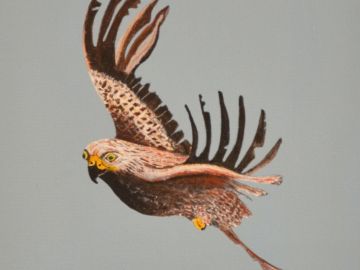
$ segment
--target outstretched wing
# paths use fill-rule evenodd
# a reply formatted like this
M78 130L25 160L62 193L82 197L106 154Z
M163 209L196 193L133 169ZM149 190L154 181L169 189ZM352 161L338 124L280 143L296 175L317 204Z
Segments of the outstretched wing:
M93 26L96 15L101 5L97 0L92 0L88 9L84 25L83 44L85 56L88 65L90 76L99 95L113 118L116 129L116 138L139 144L177 153L188 154L190 150L190 143L183 139L184 134L178 127L177 122L172 119L172 115L157 95L149 90L149 84L142 85L139 78L135 77L134 73L137 67L149 57L157 42L159 35L159 30L167 15L169 8L165 6L152 20L151 13L158 0L152 0L134 19L129 25L116 47L117 33L123 18L129 14L129 10L138 6L141 0L110 0L103 16L96 44L93 39Z
M251 168L247 170L246 169L251 162L255 159L255 149L259 147L263 147L265 140L266 127L265 116L265 110L261 111L259 122L256 133L251 144L245 154L238 163L243 142L245 127L245 109L242 95L239 99L239 117L237 138L235 144L229 154L227 147L229 143L229 133L230 135L229 119L222 92L219 92L219 98L221 113L221 127L220 142L218 148L213 158L209 156L212 139L212 131L210 113L204 110L205 102L203 101L201 95L199 98L206 131L206 143L204 148L201 153L197 156L198 144L198 130L190 111L186 105L192 128L192 133L193 139L191 152L187 161L187 163L202 163L220 166L242 174L249 175L254 173L270 163L275 157L279 149L283 139L279 139L262 160ZM228 154L226 158L224 156Z
M245 127L245 110L242 96L239 99L239 118L237 139L230 152L227 148L230 140L230 132L229 119L223 96L219 91L219 96L221 112L221 128L220 141L217 151L213 157L209 156L212 140L212 131L210 113L205 110L205 103L200 95L200 103L206 131L206 143L204 149L197 155L198 145L198 130L191 113L186 105L192 128L193 138L191 151L186 160L182 160L175 166L165 167L152 164L144 164L144 169L138 174L134 172L140 178L150 182L164 181L180 177L190 180L192 177L207 176L213 176L211 182L214 182L214 177L217 179L215 184L222 186L230 185L234 190L257 196L262 196L267 194L264 190L246 185L237 181L243 181L257 183L278 185L282 183L282 177L278 175L273 175L260 177L250 176L271 162L275 158L283 139L279 139L262 160L255 165L251 169L246 169L255 158L255 150L259 147L263 147L265 140L266 125L265 118L265 113L262 109L257 130L253 140L243 157L239 159L240 154L243 142Z

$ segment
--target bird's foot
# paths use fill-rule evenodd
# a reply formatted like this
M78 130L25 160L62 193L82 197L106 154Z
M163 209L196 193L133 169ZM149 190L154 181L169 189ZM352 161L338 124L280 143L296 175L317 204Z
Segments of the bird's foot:
M201 231L205 230L206 226L207 226L203 219L199 217L197 217L192 220L193 224L195 227L196 228Z

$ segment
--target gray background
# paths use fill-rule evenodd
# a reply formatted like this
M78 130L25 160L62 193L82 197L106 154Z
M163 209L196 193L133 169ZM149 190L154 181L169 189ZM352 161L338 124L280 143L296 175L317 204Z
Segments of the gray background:
M359 1L281 1L247 0L199 1L182 0L171 3L171 12L162 30L160 41L151 58L138 71L145 81L149 81L170 108L190 139L190 126L183 106L186 102L195 112L199 112L197 94L202 92L214 116L214 123L219 123L217 91L222 89L231 112L232 126L236 124L238 95L244 95L247 112L246 144L252 139L261 107L266 110L268 122L267 149L281 136L285 141L277 158L262 174L281 173L286 179L281 187L266 187L270 195L247 203L255 215L236 230L241 239L269 261L286 269L360 269L359 203L360 181L358 176L359 154L360 42ZM81 49L82 22L88 1L2 0L0 12L1 139L0 224L0 269L8 269L174 269L261 269L241 249L230 242L219 232L211 228L199 234L186 219L146 217L130 210L116 198L105 184L94 185L90 182L81 154L86 144L96 139L114 136L114 129L111 120L92 87L86 71ZM164 6L172 1L159 1ZM266 151L259 150L258 157Z

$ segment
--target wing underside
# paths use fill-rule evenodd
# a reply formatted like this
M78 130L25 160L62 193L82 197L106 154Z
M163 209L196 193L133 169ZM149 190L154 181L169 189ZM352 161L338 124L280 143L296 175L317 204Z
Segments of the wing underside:
M113 118L116 130L116 138L168 151L186 154L190 152L190 144L183 139L184 133L178 129L178 124L174 119L168 108L162 102L156 93L151 91L149 84L142 85L141 78L137 78L134 74L138 66L148 58L155 47L159 36L160 27L168 14L168 7L162 8L152 20L151 14L158 0L153 0L138 13L120 38L119 45L115 45L119 28L124 17L129 14L130 9L137 8L141 0L111 0L105 10L101 22L96 44L94 44L93 28L94 20L102 4L96 0L92 0L87 11L84 27L84 51L91 78L98 93Z

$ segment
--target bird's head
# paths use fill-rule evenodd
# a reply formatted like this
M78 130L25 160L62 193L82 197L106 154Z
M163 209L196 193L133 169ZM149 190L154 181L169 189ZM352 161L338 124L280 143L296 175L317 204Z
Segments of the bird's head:
M83 159L87 161L89 175L91 179L94 183L97 183L97 178L102 176L108 173L118 173L127 168L127 164L125 156L124 148L120 143L115 140L104 139L90 143L84 150L82 155Z

